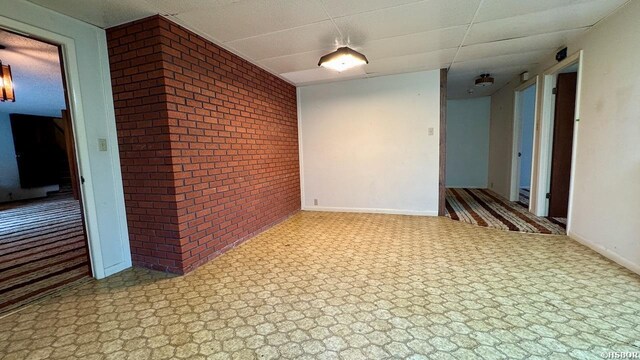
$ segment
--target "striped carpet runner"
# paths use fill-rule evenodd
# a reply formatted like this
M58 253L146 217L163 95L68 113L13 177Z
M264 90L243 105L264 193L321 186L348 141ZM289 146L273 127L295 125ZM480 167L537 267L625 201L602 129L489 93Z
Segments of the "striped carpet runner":
M472 189L452 188L447 190L446 201L447 216L454 220L461 221L480 226L489 227L512 231L548 234L566 234L565 230L560 221L538 217L527 211L525 207L517 203L509 201L486 189Z
M90 271L86 243L80 209L79 202L71 198L59 198L12 204L3 204L0 208L0 313L5 312L55 291L65 285L81 279L89 279Z

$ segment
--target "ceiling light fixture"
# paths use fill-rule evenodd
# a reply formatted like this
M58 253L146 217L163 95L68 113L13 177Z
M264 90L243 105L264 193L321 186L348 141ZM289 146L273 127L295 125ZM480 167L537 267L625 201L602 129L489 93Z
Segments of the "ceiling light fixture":
M318 65L328 69L335 70L339 72L358 66L364 65L369 63L366 56L348 47L340 47L335 51L325 55L320 58Z
M15 97L12 77L11 68L9 65L2 64L0 60L0 101L5 102L7 101L11 102L15 102Z
M494 84L494 78L490 76L491 75L487 73L485 74L481 74L480 77L475 80L475 86L479 87L483 87L490 86Z

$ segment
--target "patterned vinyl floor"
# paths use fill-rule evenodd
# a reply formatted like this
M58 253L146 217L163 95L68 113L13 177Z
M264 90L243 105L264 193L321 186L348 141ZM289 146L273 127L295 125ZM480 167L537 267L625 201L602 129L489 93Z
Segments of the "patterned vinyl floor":
M385 215L300 212L286 221L185 276L177 277L141 269L129 270L104 280L88 282L0 319L0 358L5 359L334 359L571 359L601 359L601 353L611 351L640 351L640 278L565 236L544 236L482 228L444 218Z

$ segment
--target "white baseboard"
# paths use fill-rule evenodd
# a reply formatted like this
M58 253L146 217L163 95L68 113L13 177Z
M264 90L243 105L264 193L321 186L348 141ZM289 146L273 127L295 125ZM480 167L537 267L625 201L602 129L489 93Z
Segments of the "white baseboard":
M607 248L601 245L593 243L582 236L571 231L569 231L567 235L572 239L586 246L605 257L613 261L635 273L640 275L640 264L634 263L633 261L629 260Z
M422 211L406 210L390 209L368 208L356 208L334 207L306 206L302 206L302 211L336 212L361 213L389 214L396 215L426 216L439 216L437 211Z

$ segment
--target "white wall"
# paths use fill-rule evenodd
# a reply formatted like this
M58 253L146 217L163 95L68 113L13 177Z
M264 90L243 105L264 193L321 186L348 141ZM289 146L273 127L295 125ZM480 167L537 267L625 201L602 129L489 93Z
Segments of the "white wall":
M631 1L616 13L599 23L583 37L568 45L569 55L583 48L581 99L579 110L580 120L576 125L577 129L572 214L568 228L568 235L588 246L640 274L640 185L640 68L636 62L640 57L640 42L636 39L640 29L640 1ZM511 137L497 138L494 134L511 134L508 130L512 111L492 112L492 147L506 146L498 143L511 143ZM514 79L511 84L502 89L492 97L492 107L506 109L513 106L513 91L518 82ZM496 182L510 172L509 163L505 162L503 167L494 166L489 178ZM555 62L551 53L548 62L534 70L531 74L540 73ZM497 164L500 154L495 154L492 163Z
M4 202L42 197L46 196L47 192L59 190L59 186L57 185L25 189L21 188L19 173L14 144L9 114L4 113L0 113L0 203Z
M302 206L305 210L351 211L430 215L437 215L438 203L439 147L439 70L348 81L298 88L298 108L303 201ZM314 199L318 199L318 206L314 205Z
M99 278L115 273L131 266L131 262L125 212L112 96L105 34L104 30L68 17L23 0L0 0L0 6L3 10L0 19L0 25L12 29L37 35L39 37L64 43L65 63L69 81L80 172L86 181L82 188L92 264L95 276ZM108 152L98 152L98 138L107 139Z
M489 125L491 97L480 97L469 99L447 101L446 140L446 186L456 188L488 188Z

